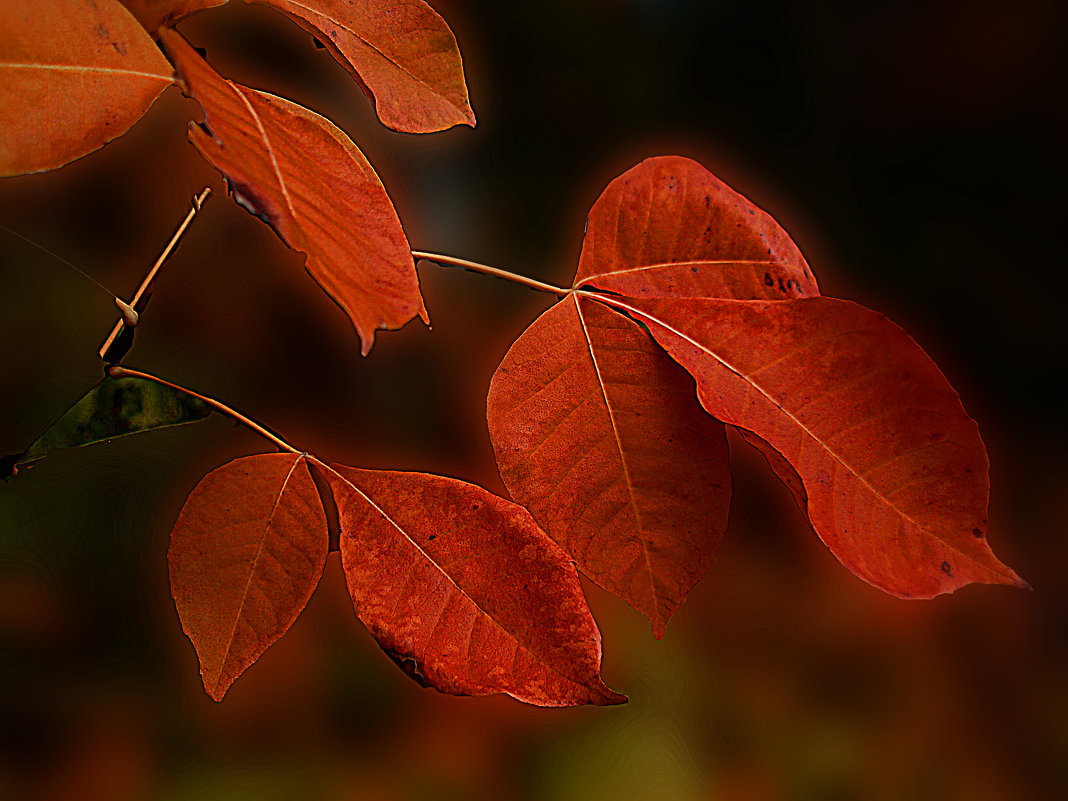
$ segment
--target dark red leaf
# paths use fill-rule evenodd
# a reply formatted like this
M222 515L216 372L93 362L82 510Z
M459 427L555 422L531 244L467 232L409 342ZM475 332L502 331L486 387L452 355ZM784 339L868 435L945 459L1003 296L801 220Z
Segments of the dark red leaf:
M146 113L153 102L174 80L172 68L134 17L115 0L3 0L0 4L0 177L56 168L94 151L125 132Z
M872 584L900 597L930 597L973 582L1024 585L1014 572L996 559L986 542L988 481L987 455L975 424L938 368L910 337L883 316L845 300L813 298L779 302L641 298L609 301L645 323L656 340L697 379L700 402L715 418L754 432L782 455L803 482L809 518L815 530L845 566Z
M344 133L326 119L284 99L244 87L222 78L174 31L163 31L160 35L189 93L204 107L210 132L198 126L191 127L191 140L208 161L227 177L238 203L271 225L288 246L307 254L306 269L347 314L361 337L364 355L371 349L376 329L399 328L417 314L427 320L410 249L394 207L373 168Z
M209 473L190 494L172 531L169 555L171 589L185 632L198 652L205 689L212 698L219 701L236 678L289 629L307 603L322 574L327 556L328 538L326 518L304 455L282 453L241 457Z
M458 124L475 125L475 117L469 102L460 53L454 36L444 19L422 0L272 0L245 0L270 6L286 14L315 36L348 71L375 101L377 113L383 124L395 130L411 133L424 133L443 130Z
M488 400L488 422L501 475L511 494L576 561L583 573L646 614L658 638L689 590L705 574L726 527L730 489L724 426L703 412L695 399L693 382L635 323L598 303L572 295L542 315L511 348L493 377Z
M538 527L527 511L476 486L446 478L422 474L369 471L336 465L325 470L339 509L342 561L356 614L388 654L415 679L446 693L476 695L503 692L528 703L546 706L622 703L626 698L608 689L600 679L601 638L583 595L573 564Z
M976 426L937 367L907 335L881 316L848 302L820 298L814 277L794 244L773 220L694 162L680 157L650 158L611 183L591 211L573 294L540 318L516 343L494 378L489 401L489 419L501 473L513 496L525 504L581 565L602 564L610 574L622 545L606 536L616 518L600 516L619 470L586 457L603 452L605 440L624 442L617 427L606 436L604 420L615 421L610 375L629 392L656 395L662 383L626 365L625 357L642 350L642 345L599 349L591 326L581 324L597 301L629 315L697 379L700 402L714 418L739 427L745 439L761 451L838 558L858 575L893 594L925 598L973 582L1023 584L1016 575L995 558L985 541L988 486L986 454ZM676 437L634 426L632 440L618 449L628 470L627 449L658 449L666 462L677 452ZM674 580L680 571L679 553L647 568L654 581ZM601 528L576 537L572 530L582 519L598 519ZM691 491L675 472L663 474L678 482L680 497L691 503ZM593 412L598 384L610 414ZM625 589L613 588L640 609L648 608ZM678 462L689 464L696 458L687 451Z
M819 294L815 279L798 248L774 220L695 161L677 155L647 159L610 183L590 211L574 286L610 288L606 280L611 277L615 290L635 296L732 297L742 299L765 297L772 299ZM743 279L751 277L756 284L746 285Z

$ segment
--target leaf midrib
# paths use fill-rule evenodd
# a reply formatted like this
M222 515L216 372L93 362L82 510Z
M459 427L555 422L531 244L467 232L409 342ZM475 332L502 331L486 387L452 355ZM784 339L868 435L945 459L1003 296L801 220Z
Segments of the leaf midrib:
M173 76L169 75L121 68L86 65L40 64L13 62L0 62L0 68L21 69L34 69L50 71L111 74L159 79L169 83L173 82Z
M781 266L781 262L764 259L757 260L749 259L691 259L687 260L651 263L627 268L598 273L584 277L573 286L576 290L596 280L624 274L637 273L664 268L704 265L743 264Z
M269 515L253 561L245 587L242 593L234 623L227 641L227 646L219 667L219 674L216 678L216 691L221 680L233 647L234 639L248 596L266 541L271 531L279 505L298 463L305 458L305 454L299 454L294 460L282 483Z
M287 207L295 224L300 225L300 220L295 210L294 204L274 150L265 128L259 115L241 87L225 78L226 83L242 102L252 118L256 126L271 161L271 164Z
M662 623L661 616L661 600L657 591L655 577L649 554L649 540L644 536L645 529L631 478L627 459L624 453L615 415L594 350L585 319L582 313L578 296L572 293L572 297L595 372L599 388L607 410L612 428L614 442L619 455L629 498L636 519L643 558L658 622Z
M360 488L330 465L315 460L317 464L330 471L368 503L382 519L388 523L409 543L465 598L483 615L488 619L522 650L535 656L539 664L554 672L570 684L592 690L589 684L584 684L565 674L554 666L545 662L538 654L522 643L516 635L501 623L458 584L449 573L428 553L384 510L377 504ZM470 650L470 635L468 635L468 650Z

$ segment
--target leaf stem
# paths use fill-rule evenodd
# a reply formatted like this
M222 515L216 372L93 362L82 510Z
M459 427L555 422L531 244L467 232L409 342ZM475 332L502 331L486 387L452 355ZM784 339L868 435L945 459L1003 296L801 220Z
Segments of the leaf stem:
M128 377L149 380L178 391L197 399L211 406L222 413L231 417L272 442L281 450L296 454L305 453L293 447L261 425L252 420L241 413L217 400L200 394L151 374L117 365L110 365L107 371L110 376L115 379Z
M193 198L192 207L162 252L148 272L128 305L134 310L138 312L142 311L147 299L145 295L162 265L175 249L181 237L212 192L211 187L205 187L200 194ZM110 348L122 332L125 320L121 319L116 323L108 337L99 350L100 357L104 358Z
M438 264L451 266L511 281L539 291L548 292L562 297L570 293L571 289L560 287L493 267L459 258L441 254L412 250L413 258L427 260Z

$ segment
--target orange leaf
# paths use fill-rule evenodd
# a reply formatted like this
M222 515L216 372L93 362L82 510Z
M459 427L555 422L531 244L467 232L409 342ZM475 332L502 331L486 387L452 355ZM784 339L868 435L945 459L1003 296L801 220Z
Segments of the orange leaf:
M713 417L756 433L786 459L803 482L809 518L815 530L843 564L866 581L899 597L931 597L973 582L1024 585L1014 572L995 558L987 543L988 460L976 424L963 410L958 396L932 361L907 334L883 316L847 301L821 297L779 302L694 299L612 299L608 302L645 323L656 340L697 379L699 400Z
M0 176L51 170L84 156L124 133L142 116L173 79L172 68L134 17L115 0L4 0L0 5Z
M220 700L234 680L288 630L306 605L324 570L328 546L328 528L322 504L303 455L281 453L241 457L209 473L190 494L172 531L169 555L171 589L184 629L198 653L205 690L214 700Z
M188 91L204 108L210 130L191 126L191 140L205 158L227 178L238 203L271 225L288 246L307 254L306 269L347 314L361 337L364 355L371 349L376 329L399 328L417 314L427 321L410 249L394 207L373 168L343 132L327 120L292 102L227 81L214 71L178 33L167 30L160 35Z
M336 465L326 471L338 507L342 561L355 612L387 653L415 680L447 693L473 695L505 692L524 702L545 706L621 704L626 698L608 689L600 679L600 636L569 558L542 532L525 509L462 481L423 474L367 471Z
M819 294L816 280L796 245L774 220L695 161L677 156L649 158L612 181L590 210L574 287L592 285L632 295L747 298L766 297L773 299ZM742 281L749 276L757 282L750 287Z
M376 102L376 111L383 124L395 130L410 133L424 133L443 130L458 124L475 125L475 116L470 106L460 53L454 36L444 19L422 0L321 0L245 0L270 6L292 18L321 42Z
M488 403L488 422L502 479L511 493L574 559L584 574L646 614L658 638L687 593L706 572L726 527L730 495L726 440L722 424L706 415L695 400L693 381L666 356L637 324L600 304L571 295L542 315L513 345L492 379Z
M159 29L173 26L177 21L198 11L224 4L227 0L119 0L141 23L149 33L156 34Z

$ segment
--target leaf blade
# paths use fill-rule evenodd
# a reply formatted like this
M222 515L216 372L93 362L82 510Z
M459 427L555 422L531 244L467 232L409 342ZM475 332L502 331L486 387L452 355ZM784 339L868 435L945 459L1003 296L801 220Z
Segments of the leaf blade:
M706 415L695 401L692 382L635 323L598 303L571 295L541 316L514 344L493 376L487 404L487 419L500 473L512 497L530 510L541 526L573 557L584 574L647 616L658 638L688 592L705 573L726 529L730 487L724 426Z
M185 632L197 652L206 693L219 702L235 679L288 630L307 603L322 574L326 561L328 542L326 518L304 455L282 453L240 457L209 473L190 494L173 528L168 556L172 594Z
M210 413L211 408L198 399L152 381L136 378L117 379L106 377L70 407L24 452L13 457L5 457L5 465L9 460L12 468L28 465L44 457L53 449L81 447L141 432L199 421Z
M6 0L0 6L0 177L54 169L91 153L124 133L147 112L154 101L174 80L172 68L137 21L118 3L108 1L60 0L42 4L27 0Z
M545 706L621 703L625 698L607 688L600 678L600 636L579 585L573 565L522 508L470 484L437 476L362 470L333 464L326 472L338 506L343 566L356 614L387 653L414 678L443 692L472 695L505 692L524 702Z
M392 203L372 167L346 135L326 119L289 101L235 84L216 73L178 33L164 30L160 36L189 91L205 110L212 134L199 127L191 127L191 140L205 158L229 180L237 203L270 224L288 246L307 255L306 269L351 320L361 339L363 354L369 353L377 329L401 327L416 315L428 321L409 245Z
M803 482L809 518L816 532L843 564L862 579L898 597L931 597L973 582L1027 585L995 557L985 540L988 487L986 453L975 423L963 410L958 396L932 361L906 333L882 316L852 303L830 298L810 298L784 302L626 299L615 304L643 318L659 343L697 379L699 400L715 418L753 432L784 457Z
M475 117L470 105L460 53L454 36L444 19L422 0L405 0L387 3L375 0L245 0L269 6L288 16L318 38L375 101L376 111L382 123L393 130L410 133L425 133L444 130L458 124L475 125Z
M795 244L775 220L693 160L678 156L648 158L612 181L601 194L590 211L574 284L576 288L592 285L634 296L773 298L777 288L783 297L820 294L815 278ZM776 284L766 287L763 281L766 271L774 271ZM720 268L731 271L730 282L717 273ZM685 270L692 266L701 266L688 275Z

